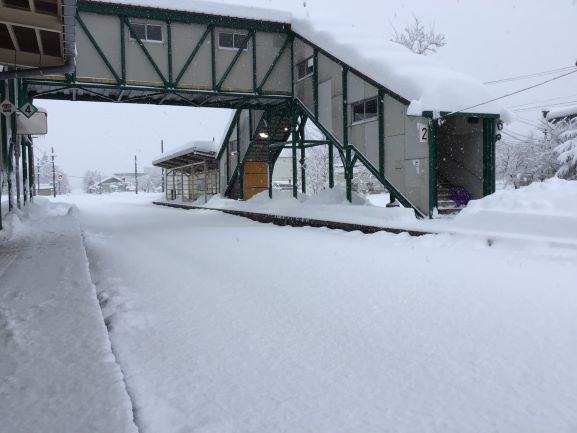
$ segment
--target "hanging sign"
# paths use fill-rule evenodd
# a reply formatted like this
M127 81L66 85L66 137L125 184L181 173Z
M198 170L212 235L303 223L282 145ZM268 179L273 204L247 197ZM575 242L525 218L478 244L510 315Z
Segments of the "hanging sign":
M8 117L12 115L16 111L16 107L14 106L10 100L6 99L0 104L0 110L4 115Z
M32 117L38 110L34 105L29 102L27 102L19 108L19 110L22 114L28 118Z

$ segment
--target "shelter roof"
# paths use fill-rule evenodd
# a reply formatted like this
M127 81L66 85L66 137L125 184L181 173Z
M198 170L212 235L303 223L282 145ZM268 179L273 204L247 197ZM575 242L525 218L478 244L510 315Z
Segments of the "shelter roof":
M217 157L218 145L216 141L192 141L178 148L169 153L161 155L157 159L153 161L153 165L157 167L168 168L173 168L180 167L200 162L208 161L215 162Z

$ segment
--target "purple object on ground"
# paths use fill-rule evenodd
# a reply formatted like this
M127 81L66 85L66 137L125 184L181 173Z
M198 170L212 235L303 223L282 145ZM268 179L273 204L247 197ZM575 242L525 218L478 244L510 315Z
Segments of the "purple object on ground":
M465 188L461 187L451 187L451 197L454 202L459 206L466 206L471 199L471 195Z

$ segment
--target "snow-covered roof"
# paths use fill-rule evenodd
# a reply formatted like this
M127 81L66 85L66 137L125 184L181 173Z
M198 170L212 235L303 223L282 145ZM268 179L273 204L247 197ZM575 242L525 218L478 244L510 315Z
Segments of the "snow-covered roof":
M386 88L410 102L409 115L421 115L423 111L440 111L499 114L506 118L510 115L497 103L480 104L494 97L485 85L478 80L464 74L451 71L430 57L415 54L405 47L382 38L353 25L335 25L335 23L304 20L293 18L290 13L275 10L199 0L89 0L104 3L129 5L257 20L289 24L296 33Z
M264 8L248 6L233 5L214 1L214 2L198 0L89 0L94 2L126 5L131 6L136 6L168 10L175 10L179 11L222 16L237 18L290 24L291 20L291 14L286 12Z
M552 120L561 118L569 116L577 115L577 105L576 105L574 106L573 106L562 108L557 109L549 111L546 117L548 121L549 120Z
M378 37L356 26L334 25L294 19L291 26L295 32L386 88L411 102L409 114L420 115L424 111L459 111L486 101L494 97L480 81L467 75L451 71L430 57L415 54L405 47ZM466 110L464 112L498 114L503 112L502 107L494 102Z
M106 178L95 184L98 185L102 185L108 183L122 183L123 181L122 179L116 176L110 176Z
M215 141L191 141L185 145L175 149L172 152L163 154L153 161L153 165L157 165L170 160L186 155L192 154L212 157L215 158L219 149L219 144Z

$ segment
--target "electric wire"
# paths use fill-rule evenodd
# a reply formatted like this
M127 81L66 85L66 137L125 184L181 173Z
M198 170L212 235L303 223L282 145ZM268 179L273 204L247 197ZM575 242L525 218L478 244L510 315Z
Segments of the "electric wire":
M577 104L577 100L573 101L568 101L561 103L542 105L537 105L535 106L516 109L510 110L515 113L519 112L523 112L534 111L548 108L553 107L566 106L564 105L570 106L576 104Z
M511 109L523 108L528 106L532 106L538 104L543 104L554 103L554 102L562 99L566 99L573 98L577 97L577 94L570 94L572 95L567 95L551 98L539 100L532 101L525 103L508 107Z
M493 98L478 104L455 111L440 117L443 118L466 111L494 102L504 99L511 96L525 92L544 85L549 83L571 75L577 73L577 68L574 68L574 70L533 85L513 92L508 93L499 97Z
M577 66L572 66L568 67L560 68L552 70L529 74L519 76L500 79L484 82L485 85L490 85L522 80L531 78L535 78L543 76L550 75L557 73L564 72L577 68Z

